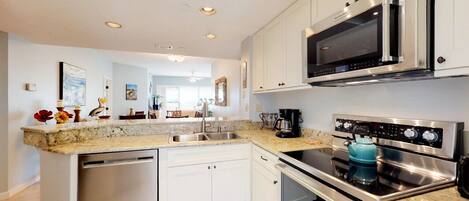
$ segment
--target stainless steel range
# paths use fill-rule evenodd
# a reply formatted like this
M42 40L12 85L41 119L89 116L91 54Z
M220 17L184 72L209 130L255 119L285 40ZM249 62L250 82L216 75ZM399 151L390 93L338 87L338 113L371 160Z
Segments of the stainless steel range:
M319 149L280 153L280 163L276 166L282 173L282 201L307 200L394 200L454 185L456 180L457 172L457 162L459 154L459 142L461 141L464 123L451 122L370 117L347 115L334 115L333 147L329 149ZM347 146L352 139L354 133L358 132L362 136L370 136L377 148L376 164L362 164L350 161Z

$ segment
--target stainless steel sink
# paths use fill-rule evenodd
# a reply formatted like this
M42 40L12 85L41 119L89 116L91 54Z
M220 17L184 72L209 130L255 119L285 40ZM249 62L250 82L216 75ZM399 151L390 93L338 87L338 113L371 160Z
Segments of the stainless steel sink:
M206 134L210 141L211 140L223 140L236 139L241 138L238 135L232 132L225 132L221 133L212 133Z
M175 142L187 142L200 141L204 141L208 139L206 135L200 134L183 134L181 135L176 135L172 137L172 141Z
M175 135L171 137L172 142L177 142L181 143L185 142L189 142L204 141L209 140L207 141L214 140L225 140L238 139L241 137L233 132L222 132L220 133L205 133L187 134Z

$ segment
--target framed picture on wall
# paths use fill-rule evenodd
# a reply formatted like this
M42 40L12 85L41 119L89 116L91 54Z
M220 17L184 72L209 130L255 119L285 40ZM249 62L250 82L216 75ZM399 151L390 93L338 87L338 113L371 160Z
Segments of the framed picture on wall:
M138 87L137 84L126 84L126 100L137 100L137 95L138 89L137 91Z
M227 106L227 78L225 77L221 77L215 81L215 105L220 106Z
M60 78L59 86L60 90L59 95L59 99L63 101L64 105L69 107L78 105L83 106L86 104L86 82L87 84L86 75L86 70L77 66L72 65L65 62L60 62L59 75L60 73L59 80Z

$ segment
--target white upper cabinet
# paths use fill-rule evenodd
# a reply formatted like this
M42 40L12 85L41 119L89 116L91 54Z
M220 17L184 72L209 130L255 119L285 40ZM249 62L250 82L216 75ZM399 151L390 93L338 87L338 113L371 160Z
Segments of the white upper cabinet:
M303 33L304 29L310 26L311 14L311 0L299 0L253 36L253 84L253 88L254 92L267 91L288 90L308 86L302 83L302 79L303 61L302 57L303 53ZM263 72L262 76L259 74Z
M305 28L309 27L310 23L310 0L300 0L287 10L284 14L285 24L286 46L286 57L285 76L284 87L293 87L303 85L302 81L303 79L302 72L304 64L303 63L303 42L304 32Z
M264 84L267 89L273 89L280 88L283 81L284 74L285 60L285 49L284 26L284 22L282 18L278 17L272 22L264 29L264 71L265 75Z
M467 58L469 54L469 24L467 21L467 9L469 6L469 0L435 0L435 7L435 68L437 76L448 76L469 74L469 61Z
M259 32L253 36L253 72L253 78L252 76L253 82L253 91L259 91L263 90L264 73L264 64L263 60L264 58L263 54L264 36L262 31Z
M345 8L348 2L352 3L355 0L312 0L311 6L311 10L312 14L311 17L311 23L313 24L323 19L328 17L333 14Z

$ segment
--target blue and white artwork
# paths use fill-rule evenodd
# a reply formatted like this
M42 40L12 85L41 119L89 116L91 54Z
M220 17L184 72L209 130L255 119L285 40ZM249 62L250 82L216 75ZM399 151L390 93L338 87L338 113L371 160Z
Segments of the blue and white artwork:
M60 98L63 102L65 106L75 106L77 105L84 106L86 102L86 70L81 68L64 62L60 62L60 80L61 78L60 86Z

